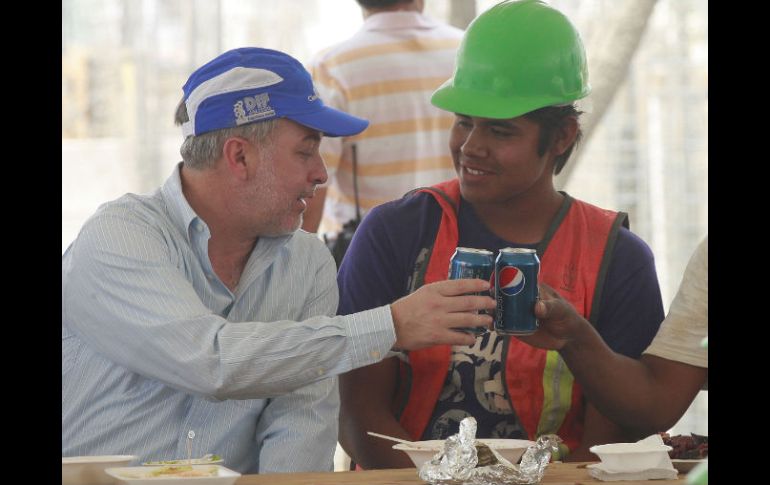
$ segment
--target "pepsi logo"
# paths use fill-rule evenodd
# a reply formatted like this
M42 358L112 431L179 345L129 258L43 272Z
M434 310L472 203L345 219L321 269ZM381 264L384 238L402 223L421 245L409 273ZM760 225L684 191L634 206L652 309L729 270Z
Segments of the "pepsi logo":
M499 281L499 289L504 295L511 296L515 295L521 292L525 285L525 280L524 273L519 268L512 266L506 266L500 270Z

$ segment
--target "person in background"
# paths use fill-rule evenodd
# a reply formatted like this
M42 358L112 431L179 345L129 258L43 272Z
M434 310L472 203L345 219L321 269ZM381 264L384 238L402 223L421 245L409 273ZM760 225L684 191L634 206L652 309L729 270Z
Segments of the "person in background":
M275 50L243 47L225 52L191 74L175 118L183 130L182 159L163 186L150 195L129 194L100 206L62 257L62 456L133 454L141 461L187 458L187 431L193 431L192 456L214 453L223 457L225 466L244 473L331 471L337 436L339 399L336 374L381 360L391 348L412 349L440 343L471 345L473 338L450 328L491 324L491 318L472 311L495 306L491 297L457 296L489 287L488 281L468 280L433 286L424 292L355 315L335 316L338 300L335 263L321 241L298 228L315 187L327 179L319 148L321 136L349 136L363 131L368 121L325 106L315 94L310 75L296 59Z
M538 347L558 350L589 399L603 414L621 425L639 430L640 435L667 431L680 419L708 378L708 352L701 344L708 331L708 240L707 235L700 243L688 263L680 286L667 315L653 341L638 360L613 352L589 322L551 288L544 285L535 313L541 326L536 333L520 339Z
M309 69L323 98L330 105L371 121L369 128L357 136L324 139L320 148L329 172L329 183L320 187L308 206L303 229L334 238L344 224L356 218L352 157L352 145L356 146L357 170L356 176L362 217L374 206L400 197L407 191L419 186L437 183L453 176L451 157L447 149L448 129L452 122L452 116L430 105L430 93L451 75L456 51L463 31L423 15L424 0L357 0L363 12L364 24L351 38L319 53L309 62Z
M647 244L626 228L627 215L600 208L555 190L553 179L567 161L581 135L576 100L590 94L585 54L579 34L564 14L537 0L505 1L482 13L468 28L458 52L455 74L432 95L433 104L455 115L449 143L457 176L453 179L374 208L363 221L339 270L340 314L350 314L393 301L429 283L446 279L452 254L458 246L498 251L506 247L536 248L541 261L540 277L573 305L615 352L635 358L649 345L664 316L653 256ZM391 449L391 444L365 434L372 431L411 440L444 439L457 432L460 420L471 415L478 421L478 437L534 439L555 432L565 441L555 459L597 460L587 449L595 444L629 440L627 432L603 417L585 397L558 352L539 349L491 331L477 338L473 346L440 346L409 352L347 373L341 377L340 442L355 462L366 468L412 467L407 455Z

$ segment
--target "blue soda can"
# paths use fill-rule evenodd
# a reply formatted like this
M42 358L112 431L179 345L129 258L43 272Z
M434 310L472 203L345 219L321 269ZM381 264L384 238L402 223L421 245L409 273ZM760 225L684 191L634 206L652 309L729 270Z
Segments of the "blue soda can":
M505 248L500 250L495 263L494 288L497 305L494 323L494 328L497 333L503 335L528 335L534 333L538 326L534 311L534 307L539 294L538 286L538 278L540 262L535 250L526 248Z
M448 275L448 279L456 279L475 278L490 281L495 265L493 254L491 251L481 249L458 247L450 260L450 265ZM457 328L456 330L473 334L478 336L484 334L488 329L485 327L477 327L473 328ZM485 292L481 292L477 295L486 296L490 295ZM479 313L485 313L483 310Z

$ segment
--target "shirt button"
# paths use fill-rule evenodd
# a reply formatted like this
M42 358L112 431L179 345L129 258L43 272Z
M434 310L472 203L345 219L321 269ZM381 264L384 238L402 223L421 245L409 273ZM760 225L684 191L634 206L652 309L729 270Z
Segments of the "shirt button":
M379 359L381 354L380 353L379 351L372 351L370 354L372 358L377 359Z
M319 368L317 371L318 376L322 376L324 374L324 370L323 368Z
M204 228L202 223L198 222L195 227L198 232L202 232Z
M206 276L209 280L213 279L213 275L211 273L207 273Z

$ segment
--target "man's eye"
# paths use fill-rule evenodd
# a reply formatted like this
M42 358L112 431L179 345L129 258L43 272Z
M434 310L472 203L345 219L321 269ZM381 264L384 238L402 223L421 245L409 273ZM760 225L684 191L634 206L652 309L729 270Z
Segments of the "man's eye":
M458 119L456 122L457 125L464 128L470 128L472 125L470 121L466 120Z

